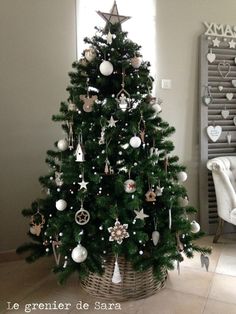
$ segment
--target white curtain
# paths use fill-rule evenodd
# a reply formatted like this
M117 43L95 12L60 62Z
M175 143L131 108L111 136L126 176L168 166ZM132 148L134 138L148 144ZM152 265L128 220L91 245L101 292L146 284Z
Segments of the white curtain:
M156 80L156 0L116 0L119 14L132 17L129 20L122 24L122 30L128 32L128 37L133 41L142 46L141 52L145 61L150 61L151 65L151 74ZM94 26L105 27L105 21L95 12L98 11L109 13L115 0L76 0L77 31L77 58L79 59L85 47L83 40L84 37L92 37L95 33Z

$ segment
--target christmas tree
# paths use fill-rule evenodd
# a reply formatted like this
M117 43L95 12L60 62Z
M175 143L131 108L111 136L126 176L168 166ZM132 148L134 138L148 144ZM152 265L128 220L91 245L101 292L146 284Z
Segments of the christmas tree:
M89 272L102 274L106 265L104 261L110 255L116 256L113 283L120 283L119 265L117 257L123 256L131 263L134 270L143 271L151 267L155 276L161 280L162 269L173 269L175 262L183 261L184 256L191 258L195 252L200 252L207 262L205 254L210 253L210 249L199 247L194 241L202 236L199 224L187 218L197 211L188 204L187 192L182 184L187 178L184 166L178 164L178 157L172 154L175 145L167 138L176 130L160 117L161 103L151 96L153 80L150 74L150 63L142 60L141 47L129 39L121 26L129 17L119 15L115 2L110 13L97 12L107 22L105 29L96 28L95 37L84 39L89 48L83 51L81 59L73 63L73 71L69 73L71 83L68 88L69 96L67 101L61 103L59 114L53 116L53 120L61 122L66 136L55 143L55 150L48 150L46 161L50 168L49 174L41 177L40 181L46 192L46 196L32 203L31 208L22 210L24 216L31 217L29 235L33 241L18 248L19 253L30 250L27 261L32 262L42 256L54 255L56 263L54 269L62 283L72 272L78 272L80 277L86 277Z

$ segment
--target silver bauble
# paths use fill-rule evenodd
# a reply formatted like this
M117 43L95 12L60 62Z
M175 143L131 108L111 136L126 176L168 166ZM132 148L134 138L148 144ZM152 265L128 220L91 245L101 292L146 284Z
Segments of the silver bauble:
M198 233L200 230L200 226L196 221L192 221L191 224L191 232L194 233Z
M60 151L64 151L68 149L68 141L66 139L62 139L58 141L57 146Z
M74 262L79 263L81 263L85 261L87 257L88 253L85 247L84 247L80 244L78 244L72 251L71 256Z
M67 206L67 202L65 200L61 199L56 202L56 206L57 210L61 211L65 210Z
M100 64L99 69L102 75L103 74L104 76L108 76L112 74L113 70L113 66L111 62L105 60Z
M131 138L129 144L130 142L130 144L133 148L137 148L140 147L141 143L141 141L140 137L139 137L135 135L136 136L134 136Z

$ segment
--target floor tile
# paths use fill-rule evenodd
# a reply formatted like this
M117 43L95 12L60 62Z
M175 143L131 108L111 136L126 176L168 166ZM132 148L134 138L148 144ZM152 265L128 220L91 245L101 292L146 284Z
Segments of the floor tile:
M233 276L236 276L236 255L234 256L230 256L222 254L219 259L215 272L221 274Z
M188 293L195 295L197 295L203 297L207 297L211 284L212 279L214 274L203 269L201 270L197 270L193 268L182 267L180 270L180 274L179 276L177 271L173 271L169 272L169 275L166 286L167 288L181 292Z
M236 288L235 290L236 284L236 277L218 274L215 274L213 279L212 284L209 295L209 298L224 302L232 303L236 304Z
M208 299L204 310L203 314L235 314L236 312L236 305L234 304L227 303L223 302L221 302L214 300Z

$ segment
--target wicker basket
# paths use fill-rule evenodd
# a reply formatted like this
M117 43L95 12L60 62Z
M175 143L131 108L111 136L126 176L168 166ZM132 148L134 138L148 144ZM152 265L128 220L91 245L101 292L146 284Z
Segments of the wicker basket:
M145 298L154 294L165 286L165 284L167 277L167 271L163 269L163 281L158 281L153 275L152 268L149 269L143 272L134 271L130 262L126 261L123 257L119 257L118 261L119 265L120 272L122 277L122 281L120 284L116 284L112 283L112 279L114 267L114 257L112 257L107 259L106 266L104 274L100 276L94 273L90 273L86 279L82 280L81 285L84 290L88 293L96 297L116 301L120 301L135 300Z

